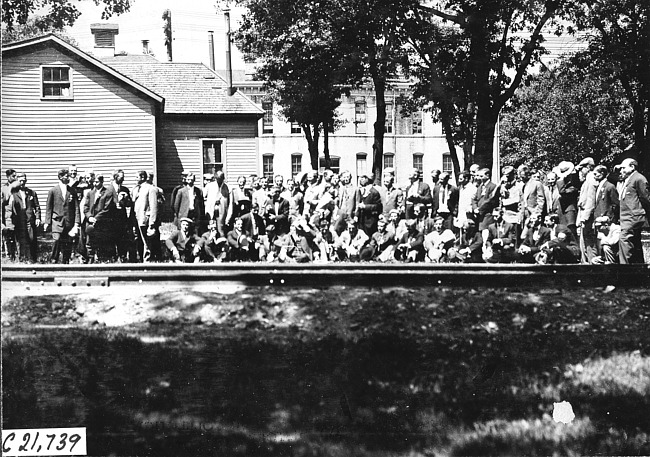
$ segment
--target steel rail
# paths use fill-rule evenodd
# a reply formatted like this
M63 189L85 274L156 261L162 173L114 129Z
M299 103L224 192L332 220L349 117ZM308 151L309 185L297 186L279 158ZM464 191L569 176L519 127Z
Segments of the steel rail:
M362 263L310 264L228 263L219 264L165 264L20 265L2 265L2 283L50 286L106 287L118 285L193 284L235 283L253 286L272 285L276 286L325 287L334 285L395 287L400 286L410 287L431 286L476 287L562 288L567 287L603 287L610 285L621 287L650 287L650 265L536 265L514 264L493 265L479 264L384 264Z

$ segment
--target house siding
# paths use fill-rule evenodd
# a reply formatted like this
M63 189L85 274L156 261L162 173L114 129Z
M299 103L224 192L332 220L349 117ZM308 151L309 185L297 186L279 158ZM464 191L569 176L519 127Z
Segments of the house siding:
M57 180L57 170L76 163L80 171L91 170L104 173L108 181L114 169L122 168L126 175L125 186L135 185L135 175L138 170L155 170L155 133L156 123L154 102L146 97L136 94L100 71L61 52L52 46L19 55L8 55L3 58L2 73L2 161L3 171L10 167L28 174L28 186L37 191L44 205L47 192ZM41 100L41 65L61 64L72 67L73 100Z
M202 176L203 168L201 144L201 139L223 139L225 147L224 169L228 183L234 184L238 176L244 174L259 173L258 166L256 130L256 120L248 118L236 119L213 116L191 117L182 119L175 117L167 116L162 123L158 144L158 168L159 172L158 185L168 191L179 183L180 173L184 170ZM202 180L197 178L197 184L202 185Z

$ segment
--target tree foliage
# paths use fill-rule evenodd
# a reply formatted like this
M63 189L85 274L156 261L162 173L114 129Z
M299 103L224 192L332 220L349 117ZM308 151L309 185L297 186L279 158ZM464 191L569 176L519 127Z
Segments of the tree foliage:
M567 60L555 70L540 73L519 89L509 105L504 111L501 121L501 152L503 164L516 166L522 164L547 171L563 160L569 160L577 164L585 156L591 156L598 162L610 164L620 155L632 138L631 126L633 113L622 86L616 79L597 73L576 64L576 59Z
M71 0L2 0L2 21L7 31L11 31L17 26L26 25L31 18L38 17L34 25L42 30L61 30L67 26L72 26L81 13ZM132 0L93 0L96 5L103 4L102 19L108 19L114 14L118 15L129 11Z
M62 30L56 29L46 26L39 16L35 16L28 19L26 23L16 25L10 30L3 31L2 36L2 44L4 45L9 43L44 35L42 34L52 33L67 42L75 46L79 46L75 39Z
M633 110L634 145L642 166L646 172L650 172L650 3L646 0L582 0L575 15L578 28L589 32L589 48L584 54L587 61L604 74L611 75L618 79Z
M245 6L247 11L235 36L236 41L246 57L257 62L257 77L264 81L271 90L272 95L281 106L281 113L287 120L300 123L308 143L312 168L317 169L319 160L319 140L321 132L326 136L330 130L336 127L337 109L340 104L340 96L346 84L353 79L354 70L347 65L350 61L345 59L344 49L332 45L336 32L330 14L334 0L319 2L305 2L293 0L281 0L271 3L264 0L240 0L240 5ZM325 156L326 162L330 159L326 139Z
M491 166L493 158L494 131L500 111L527 75L530 68L545 51L543 45L545 33L561 33L562 27L555 21L568 15L568 6L572 0L494 0L486 1L464 0L439 1L427 2L414 17L418 22L412 30L411 43L415 52L412 56L411 64L420 66L420 75L428 74L420 84L419 93L434 103L443 117L447 112L450 126L460 131L467 151L467 141L473 141L474 161L484 166ZM458 31L450 43L450 32L440 32L442 26L450 26ZM450 44L460 49L454 50L449 49ZM450 72L456 72L455 79Z

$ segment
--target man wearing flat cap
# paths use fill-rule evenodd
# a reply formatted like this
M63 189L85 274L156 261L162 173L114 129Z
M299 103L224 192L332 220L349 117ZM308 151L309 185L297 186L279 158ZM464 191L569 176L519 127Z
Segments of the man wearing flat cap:
M176 263L197 263L200 261L201 247L202 244L200 238L194 234L192 225L193 223L192 219L183 216L179 221L180 225L180 230L172 234L165 242L167 247L171 253Z
M25 173L18 173L16 177L19 184L17 187L13 187L6 208L6 224L7 228L13 231L17 243L19 259L23 261L29 261L33 263L37 262L37 229L40 225L41 221L41 214L39 202L36 192L26 186L27 178Z

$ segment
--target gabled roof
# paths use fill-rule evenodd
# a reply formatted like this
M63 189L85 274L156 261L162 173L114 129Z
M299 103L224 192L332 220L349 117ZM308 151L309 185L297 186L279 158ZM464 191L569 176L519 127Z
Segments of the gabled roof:
M256 105L247 97L241 93L237 92L231 96L226 95L226 82L216 73L201 63L165 63L151 60L135 62L129 60L128 56L116 56L105 59L106 63L130 78L160 94L165 98L165 106L164 113L169 114L233 114L262 116L264 111Z
M2 52L3 56L21 52L28 50L29 48L49 45L53 45L57 47L63 52L78 60L83 61L96 68L108 74L121 82L161 104L164 104L164 98L160 95L146 86L127 77L113 68L107 65L98 59L84 52L53 34L46 35L24 40L6 45L2 47Z

